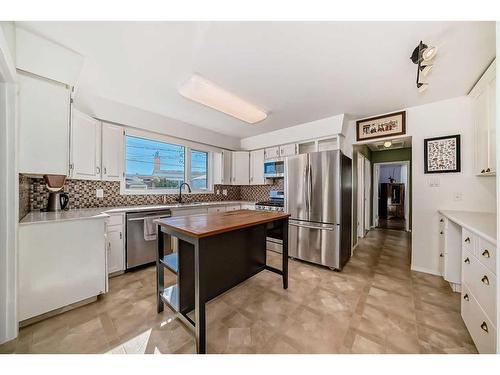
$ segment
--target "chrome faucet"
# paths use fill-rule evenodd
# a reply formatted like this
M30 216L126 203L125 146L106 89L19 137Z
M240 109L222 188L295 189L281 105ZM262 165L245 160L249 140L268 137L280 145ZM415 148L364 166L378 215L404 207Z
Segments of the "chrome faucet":
M179 193L178 200L177 198L178 203L182 203L182 188L185 184L188 188L188 192L191 193L191 188L189 184L185 182L184 182L180 184L179 189Z

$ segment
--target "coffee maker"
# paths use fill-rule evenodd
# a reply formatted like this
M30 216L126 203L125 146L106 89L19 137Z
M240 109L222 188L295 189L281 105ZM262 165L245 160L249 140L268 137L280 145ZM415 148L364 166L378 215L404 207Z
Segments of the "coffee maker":
M67 193L61 192L63 188L66 179L66 175L44 175L43 177L47 187L49 191L49 196L47 205L44 211L56 212L58 211L65 210L68 206L69 200L69 196Z

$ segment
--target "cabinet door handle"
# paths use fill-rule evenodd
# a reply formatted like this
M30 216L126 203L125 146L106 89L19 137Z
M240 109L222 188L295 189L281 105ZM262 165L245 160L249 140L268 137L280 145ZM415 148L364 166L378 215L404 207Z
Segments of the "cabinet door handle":
M100 174L101 171L99 166L96 166L96 173L99 174Z
M464 260L464 263L470 263L470 261L468 257L467 256Z
M107 246L108 250L109 251L110 251L111 245L110 241L109 243L108 241L108 248Z
M443 233L441 230L440 232L441 236Z
M442 219L440 219L440 222L444 222L444 220Z
M470 238L468 237L463 241L466 243L470 243Z
M486 171L486 173L489 173L491 171L490 168L487 168Z
M490 254L488 250L485 249L482 253L482 256L486 258L490 258Z
M486 285L490 285L488 277L485 275L481 278L481 281Z
M444 257L444 254L442 253L440 253L440 257Z
M463 297L464 300L469 301L469 297L468 294L465 294Z
M122 232L120 232L120 239L122 239Z
M486 323L486 322L483 321L483 322L480 327L481 327L482 330L488 333L488 327Z
M484 168L482 171L481 169L481 173L485 173L485 172Z
M108 168L104 167L104 172L105 176L107 173L107 169Z

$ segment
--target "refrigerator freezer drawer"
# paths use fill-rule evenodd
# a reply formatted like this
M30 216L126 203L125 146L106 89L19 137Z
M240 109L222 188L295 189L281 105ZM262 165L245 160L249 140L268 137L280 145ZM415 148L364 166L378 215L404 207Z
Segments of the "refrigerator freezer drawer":
M340 268L339 259L339 226L330 224L304 223L305 222L289 221L289 255L295 258L326 266L338 269Z

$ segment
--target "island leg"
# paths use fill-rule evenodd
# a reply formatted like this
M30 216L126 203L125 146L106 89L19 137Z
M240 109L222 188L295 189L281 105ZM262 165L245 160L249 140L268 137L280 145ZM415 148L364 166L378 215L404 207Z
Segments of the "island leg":
M194 253L195 273L194 277L195 289L195 326L196 346L198 354L206 354L206 318L205 313L206 291L206 286L205 277L206 269L204 259L203 259L206 254L203 248L203 239L198 239L194 245ZM202 248L200 252L200 247Z
M283 288L286 289L288 288L288 219L286 219L282 221L282 242L283 240L282 249L282 270L283 284Z
M162 265L160 263L161 258L163 257L164 241L164 237L159 224L157 227L157 250L156 265L157 287L157 312L159 313L164 310L164 305L162 300L160 296L164 289L164 273Z

